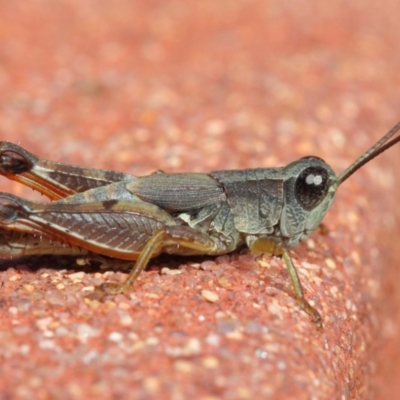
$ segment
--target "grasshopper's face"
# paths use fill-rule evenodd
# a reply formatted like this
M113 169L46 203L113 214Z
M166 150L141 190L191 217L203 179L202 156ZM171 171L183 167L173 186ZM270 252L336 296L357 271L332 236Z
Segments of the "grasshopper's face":
M321 159L317 157L305 157L288 165L284 170L284 195L282 212L280 222L280 228L282 236L288 239L288 245L293 246L306 237L318 226L331 206L336 192L336 176L333 170Z

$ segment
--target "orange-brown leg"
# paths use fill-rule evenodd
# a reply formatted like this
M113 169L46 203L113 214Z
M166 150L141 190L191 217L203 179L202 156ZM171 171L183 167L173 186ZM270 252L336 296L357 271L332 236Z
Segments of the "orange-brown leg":
M19 182L38 191L53 200L61 199L74 194L120 181L129 179L134 177L130 175L119 172L89 168L83 168L42 159L31 153L19 146L9 142L0 142L0 174L8 178Z

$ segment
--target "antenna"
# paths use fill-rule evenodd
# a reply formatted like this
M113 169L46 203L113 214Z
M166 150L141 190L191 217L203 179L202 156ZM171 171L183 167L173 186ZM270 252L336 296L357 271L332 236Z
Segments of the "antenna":
M372 147L361 156L352 164L344 171L338 176L335 182L335 186L337 187L353 174L356 171L371 160L379 155L400 141L400 136L396 137L389 141L400 129L400 121L385 135Z

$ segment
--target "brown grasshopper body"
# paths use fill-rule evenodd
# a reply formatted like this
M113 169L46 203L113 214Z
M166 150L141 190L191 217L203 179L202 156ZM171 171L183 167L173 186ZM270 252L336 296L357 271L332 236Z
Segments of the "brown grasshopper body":
M74 167L41 159L12 143L0 142L0 173L40 191L54 201L50 203L28 201L6 193L0 193L0 251L6 257L33 254L42 254L50 249L52 254L85 254L89 252L126 260L137 260L125 283L121 285L104 285L103 289L116 294L127 289L146 266L151 258L163 252L172 254L187 255L209 254L216 255L228 253L245 243L255 254L264 252L283 254L294 289L296 299L305 311L311 315L317 324L321 325L321 316L304 298L297 272L291 260L288 250L307 237L319 225L332 203L338 186L361 165L399 141L399 137L387 142L400 129L398 125L338 178L324 161L316 157L306 157L281 168L223 171L215 171L208 174L192 173L169 174L161 171L141 178L118 172Z

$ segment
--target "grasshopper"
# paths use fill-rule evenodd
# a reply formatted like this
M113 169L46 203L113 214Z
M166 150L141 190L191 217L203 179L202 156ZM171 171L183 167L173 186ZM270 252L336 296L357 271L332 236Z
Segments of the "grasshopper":
M161 171L141 177L113 171L77 167L45 160L12 143L0 141L0 174L29 186L54 200L49 203L29 201L7 193L0 193L0 255L9 258L25 255L42 254L100 255L136 262L123 284L104 283L100 289L111 294L121 293L130 287L152 258L163 252L180 255L218 255L231 252L245 244L254 254L269 253L283 256L294 291L294 297L305 312L310 315L318 327L322 326L321 314L305 300L299 277L289 252L316 229L331 206L339 186L357 170L372 159L400 141L400 136L393 137L400 129L399 123L337 177L332 168L320 158L312 156L302 158L283 167L217 171L207 173L165 173Z

